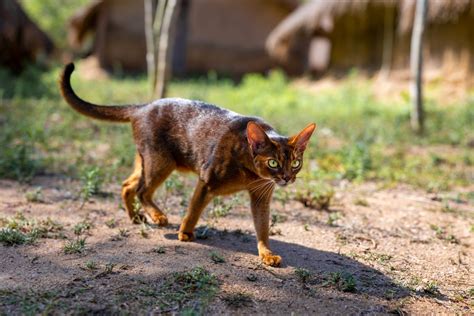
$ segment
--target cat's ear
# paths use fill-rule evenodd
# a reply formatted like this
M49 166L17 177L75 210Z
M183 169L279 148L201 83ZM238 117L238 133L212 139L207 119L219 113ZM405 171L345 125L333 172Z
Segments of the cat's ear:
M257 123L253 122L249 122L247 125L247 139L254 153L258 153L261 149L265 147L271 142L265 132Z
M311 136L316 127L316 123L311 123L306 127L297 135L290 138L290 144L294 145L296 150L299 152L304 152Z

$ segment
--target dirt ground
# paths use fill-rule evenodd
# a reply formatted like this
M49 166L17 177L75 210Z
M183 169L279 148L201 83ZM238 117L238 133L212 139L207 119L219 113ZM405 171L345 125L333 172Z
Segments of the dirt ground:
M0 179L0 218L10 218L20 211L27 219L43 220L49 218L63 226L62 233L54 238L41 238L30 244L11 246L0 245L0 314L45 313L136 314L175 313L180 311L180 306L158 307L161 299L156 291L175 272L187 271L199 265L217 277L219 289L204 309L211 314L319 314L323 315L360 314L474 314L474 231L474 207L469 201L459 198L456 193L431 194L406 186L387 188L375 183L356 184L340 183L329 211L311 209L296 201L273 202L277 221L272 230L271 244L273 251L283 257L282 268L263 267L258 259L252 219L244 196L228 215L215 218L205 215L199 225L209 225L201 230L201 238L191 243L178 242L176 233L183 210L180 197L172 197L166 202L171 225L163 228L146 225L133 225L120 207L119 184L106 188L107 195L92 198L81 210L77 194L79 184L65 177L38 177L28 185ZM85 221L93 224L82 236L86 238L85 250L78 254L64 254L64 244L77 238L73 232L75 225ZM43 187L41 201L29 202L24 194L39 186ZM346 287L339 277L354 285Z

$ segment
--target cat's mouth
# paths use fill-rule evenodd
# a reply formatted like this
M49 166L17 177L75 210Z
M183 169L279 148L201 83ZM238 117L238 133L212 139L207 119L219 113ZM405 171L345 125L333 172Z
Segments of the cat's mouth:
M289 184L294 182L294 180L288 180L288 181L281 179L275 179L274 181L278 186L283 187L287 186Z

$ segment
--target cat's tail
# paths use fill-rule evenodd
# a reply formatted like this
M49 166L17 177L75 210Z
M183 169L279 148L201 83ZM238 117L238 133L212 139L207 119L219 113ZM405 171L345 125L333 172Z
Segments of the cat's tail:
M70 63L64 67L60 79L60 89L63 97L70 106L77 111L82 114L96 119L117 122L129 122L133 111L142 106L143 105L117 106L108 106L92 104L78 97L72 88L70 81L71 75L75 68L73 63Z

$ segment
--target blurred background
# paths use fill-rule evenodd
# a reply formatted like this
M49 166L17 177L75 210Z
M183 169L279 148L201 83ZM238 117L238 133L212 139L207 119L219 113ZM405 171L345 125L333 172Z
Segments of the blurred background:
M309 155L311 163L305 176L309 181L374 180L390 183L405 182L436 192L458 186L472 188L474 136L473 132L474 0L425 1L403 0L304 1L300 0L170 0L166 1L102 0L3 0L0 4L0 71L1 139L0 176L27 180L36 174L63 173L78 176L86 165L98 165L113 179L112 170L129 168L134 151L127 127L103 124L80 118L61 101L56 82L62 64L72 61L79 67L72 80L80 95L97 103L116 104L140 103L164 96L176 96L207 101L245 114L262 116L283 133L294 133L311 121L318 123L319 129ZM422 32L415 32L417 13L421 18ZM417 10L420 3L428 5L426 11Z

